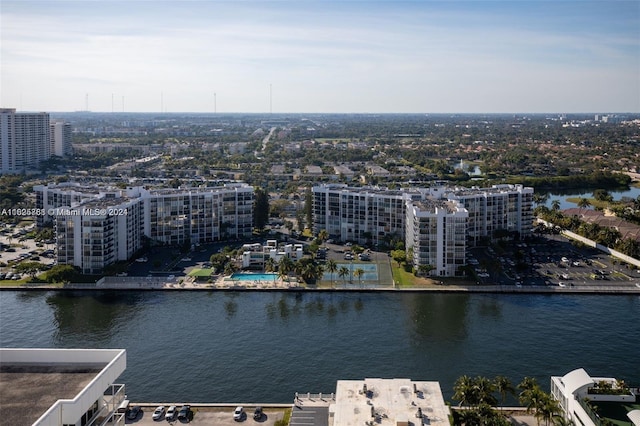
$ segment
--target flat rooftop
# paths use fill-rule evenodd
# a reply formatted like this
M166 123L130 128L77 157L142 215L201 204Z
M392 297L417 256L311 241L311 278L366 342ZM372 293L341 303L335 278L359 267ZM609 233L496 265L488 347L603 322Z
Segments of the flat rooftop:
M391 379L370 378L363 380L342 380L337 382L336 402L332 408L334 420L332 424L343 426L356 425L361 426L371 422L377 425L406 425L411 424L418 425L427 424L433 426L449 426L449 410L444 401L440 387L439 382L417 381L412 381L408 379Z
M73 399L88 385L107 364L86 366L81 367L68 365L2 365L0 367L0 418L3 424L18 426L23 425L31 425L59 399Z

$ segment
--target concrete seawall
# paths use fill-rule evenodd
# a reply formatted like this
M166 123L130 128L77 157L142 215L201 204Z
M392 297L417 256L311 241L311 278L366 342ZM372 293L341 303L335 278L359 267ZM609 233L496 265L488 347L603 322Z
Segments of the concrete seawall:
M388 292L403 293L492 293L515 294L570 294L621 295L625 294L634 295L640 295L640 287L635 286L582 286L566 287L544 286L476 286L446 285L425 287L403 288L386 287L368 288L316 288L310 287L270 288L256 288L237 286L223 287L225 288L193 285L182 287L146 287L113 285L115 286L97 286L92 283L87 284L68 284L63 287L42 285L0 286L0 291L73 291L78 290L107 291L185 291L226 292L230 291L247 292L293 292L362 293Z

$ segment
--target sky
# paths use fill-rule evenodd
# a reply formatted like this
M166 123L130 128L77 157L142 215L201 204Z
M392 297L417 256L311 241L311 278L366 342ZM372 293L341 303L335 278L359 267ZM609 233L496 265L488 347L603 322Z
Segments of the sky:
M0 106L24 111L179 112L334 113L429 113L640 112L640 0L571 1L539 0L464 1L300 0L223 1L187 0L98 0L66 1L0 0Z

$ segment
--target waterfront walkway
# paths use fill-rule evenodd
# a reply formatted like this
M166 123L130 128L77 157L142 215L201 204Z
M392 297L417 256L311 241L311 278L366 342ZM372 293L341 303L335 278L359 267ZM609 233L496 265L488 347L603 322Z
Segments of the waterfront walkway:
M519 286L442 284L416 287L373 286L343 287L337 285L333 288L304 285L295 281L261 281L257 282L247 281L219 280L214 283L200 283L188 280L180 281L175 279L169 280L162 277L106 277L95 283L68 283L63 286L36 283L11 286L0 286L0 290L121 290L216 291L300 291L323 292L404 292L469 293L545 294L640 294L640 286L636 284L620 285L583 285L570 287L546 286Z

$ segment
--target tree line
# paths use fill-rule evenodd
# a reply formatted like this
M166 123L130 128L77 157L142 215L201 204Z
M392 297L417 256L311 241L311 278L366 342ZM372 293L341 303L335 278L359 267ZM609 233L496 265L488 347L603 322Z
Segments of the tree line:
M533 414L539 426L542 420L546 426L552 425L557 426L568 426L569 422L562 416L558 402L549 394L543 391L534 378L526 377L515 387L506 376L498 376L493 379L480 376L474 378L464 375L456 380L453 388L454 392L453 399L459 402L458 408L452 411L454 426L506 426L511 424L502 409L496 409L500 396L500 402L504 406L508 396L517 397L519 403L526 408L527 413Z

